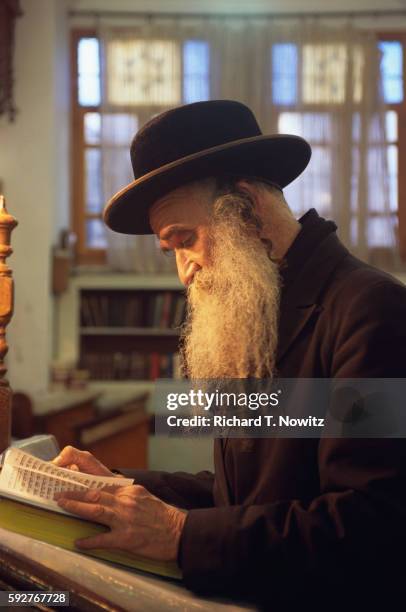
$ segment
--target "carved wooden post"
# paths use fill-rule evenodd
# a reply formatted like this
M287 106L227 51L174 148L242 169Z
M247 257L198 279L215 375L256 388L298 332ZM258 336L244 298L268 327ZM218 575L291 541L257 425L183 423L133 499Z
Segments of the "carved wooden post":
M10 442L11 422L11 406L12 392L8 382L5 377L7 370L4 364L4 358L8 350L8 346L6 340L6 328L12 316L13 310L13 286L12 271L6 263L7 257L11 255L12 249L10 245L11 233L17 223L16 219L8 214L5 204L5 200L4 196L0 195L0 453L9 446Z

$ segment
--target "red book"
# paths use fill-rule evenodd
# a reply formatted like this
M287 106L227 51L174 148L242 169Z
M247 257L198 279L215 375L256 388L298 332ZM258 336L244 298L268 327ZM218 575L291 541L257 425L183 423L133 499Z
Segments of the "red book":
M169 319L172 297L172 296L171 292L165 292L163 299L162 315L161 316L160 327L163 328L168 328L169 326Z
M150 374L149 378L152 380L159 378L160 374L160 354L158 353L151 353L150 358Z

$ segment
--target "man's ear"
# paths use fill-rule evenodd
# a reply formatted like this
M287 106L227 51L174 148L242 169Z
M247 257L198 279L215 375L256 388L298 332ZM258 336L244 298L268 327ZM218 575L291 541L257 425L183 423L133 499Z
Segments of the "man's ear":
M242 191L248 193L255 205L255 208L258 213L261 209L261 196L260 192L257 187L253 184L243 179L241 179L235 183L237 188Z
M236 182L236 187L240 190L247 193L251 198L254 204L255 212L261 220L263 227L260 236L267 235L269 230L268 226L269 220L269 214L266 199L262 190L258 188L255 184L249 182L243 179Z

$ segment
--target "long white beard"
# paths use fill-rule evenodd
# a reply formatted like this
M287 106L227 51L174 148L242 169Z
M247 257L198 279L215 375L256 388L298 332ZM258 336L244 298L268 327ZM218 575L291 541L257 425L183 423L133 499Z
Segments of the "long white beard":
M252 203L243 195L233 194L218 198L214 205L211 232L211 264L196 273L193 283L188 287L188 312L181 336L183 367L191 379L258 378L272 378L275 362L279 313L280 281L278 265L270 259L269 246L259 238L258 218L253 214Z

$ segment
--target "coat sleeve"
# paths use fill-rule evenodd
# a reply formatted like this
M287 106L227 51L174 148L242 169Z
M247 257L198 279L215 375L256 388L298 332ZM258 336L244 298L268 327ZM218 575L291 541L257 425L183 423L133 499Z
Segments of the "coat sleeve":
M138 484L143 486L154 495L166 502L184 509L213 507L213 496L214 474L209 471L202 471L196 474L191 474L184 472L177 472L171 473L163 471L119 469L119 472L125 476L134 479L134 484Z
M405 439L341 439L325 438L319 444L320 495L313 500L294 499L263 505L238 506L192 510L188 514L181 540L180 561L186 585L200 592L238 595L275 603L278 597L286 602L292 593L321 596L323 589L336 599L351 585L366 593L381 583L385 572L391 574L395 563L396 551L403 551L406 543L406 462ZM361 293L343 308L331 337L335 344L330 376L341 378L406 377L406 288L389 280Z

